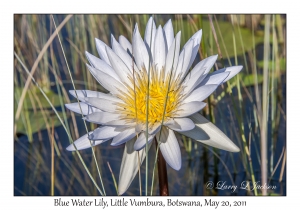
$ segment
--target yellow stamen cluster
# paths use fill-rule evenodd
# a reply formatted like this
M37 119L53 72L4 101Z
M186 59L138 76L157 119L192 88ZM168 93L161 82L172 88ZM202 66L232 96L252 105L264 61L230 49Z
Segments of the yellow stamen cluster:
M147 118L147 98L149 95L148 112L148 124L151 126L157 123L161 123L162 120L167 121L169 117L173 117L181 100L183 87L180 86L178 78L172 78L170 82L170 75L165 75L164 68L160 71L152 69L150 71L150 83L148 89L148 74L144 67L141 71L134 72L132 81L134 85L134 89L125 94L123 91L123 94L117 97L121 98L125 103L120 105L124 118L134 120L138 123L146 124Z

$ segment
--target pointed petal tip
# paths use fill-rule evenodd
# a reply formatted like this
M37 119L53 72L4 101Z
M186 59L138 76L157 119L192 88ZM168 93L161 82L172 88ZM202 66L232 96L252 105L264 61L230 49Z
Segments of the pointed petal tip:
M238 68L240 72L243 68L243 67L244 66L240 65L235 67L237 67L237 70Z
M219 148L219 147L221 144L217 146L210 145L210 146L223 150L228 152L232 152L235 153L240 152L240 148L239 148L232 142L228 143L230 144L224 145L226 144L222 145L222 148Z
M179 171L181 168L182 164L181 157L180 158L180 162L179 162L175 164L170 165L170 163L167 164L173 169L177 171Z
M86 65L89 69L91 66L87 63L86 64Z
M87 51L85 51L85 55L87 59L91 66L92 65L93 66L91 57L94 56Z
M198 30L192 37L192 38L196 38L197 36L202 37L202 29Z
M181 169L182 163L183 162L179 161L181 162L176 165L170 166L169 164L170 167L177 171L179 171Z
M135 25L134 32L136 32L136 29L139 33L138 27L138 24L136 23Z
M240 152L240 148L238 147L233 143L232 143L231 147L232 146L231 150L227 150L230 152L235 152L233 153Z
M227 67L226 70L232 70L230 71L235 70L233 71L237 73L240 72L243 68L243 66L241 65L237 65L239 66L235 66Z
M195 114L191 117L194 122L196 126L194 130L186 132L183 132L183 134L197 141L212 147L231 152L239 152L240 150L222 131L200 114ZM203 136L204 133L207 137Z
M239 65L240 66L235 66L227 67L225 70L225 72L229 72L229 74L225 80L224 79L223 83L229 80L238 74L243 68L243 66ZM218 72L217 70L216 72Z
M65 149L68 151L75 151L75 149L72 143L71 145L70 145Z
M112 141L110 145L113 146L117 146L119 145L113 142Z
M64 104L66 108L68 108L69 110L70 104Z
M98 43L100 42L101 44L101 40L97 38L95 38L95 42Z
M126 189L124 188L119 188L119 185L118 187L118 195L120 196L124 194L126 192L127 188Z
M153 16L150 16L150 17L147 22L147 25L152 23L153 22L155 24Z

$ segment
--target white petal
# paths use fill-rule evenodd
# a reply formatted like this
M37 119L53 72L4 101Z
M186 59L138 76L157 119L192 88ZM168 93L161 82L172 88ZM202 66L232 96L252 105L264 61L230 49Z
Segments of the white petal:
M197 45L192 47L192 55L191 55L189 64L187 68L187 69L191 69L190 68L192 65L195 59L199 49L200 44ZM194 44L192 45L195 45L195 41Z
M175 72L178 62L179 53L180 47L180 42L181 32L179 31L174 39L172 44L169 49L166 59L165 76L166 79L168 79L167 77L171 72L172 68L174 69L174 73Z
M193 91L188 97L183 100L184 103L186 103L194 101L201 101L205 100L208 96L214 92L218 86L218 84L211 84L209 85L205 85L198 88Z
M192 39L189 43L188 42L184 48L183 47L184 52L182 68L177 70L178 73L181 73L181 79L183 79L188 72L189 68L188 70L189 63L191 59L193 47L193 41Z
M91 54L86 51L86 56L91 65L98 70L99 70L111 76L117 80L120 81L120 79L113 68L105 62Z
M107 63L109 66L110 64L108 57L106 53L105 47L107 47L107 45L103 42L100 40L96 38L95 39L96 43L96 47L99 55L101 59Z
M85 101L84 98L87 97L97 97L103 95L107 95L101 92L94 91L88 90L76 90L76 93L75 90L69 90L69 92L72 96L76 98L79 97L77 98L81 101Z
M197 54L199 48L202 35L202 30L200 30L194 34L190 39L190 40L194 40L193 45L192 53L189 64L187 69L189 69L192 65Z
M91 147L91 145L94 146L98 145L108 140L101 140L97 141L89 140L88 135L88 134L85 134L75 141L74 142L73 144L70 144L66 149L66 150L71 151L76 151L75 147L74 147L74 143L75 145L78 151L79 150L86 149ZM89 135L93 133L94 132L90 132L89 131Z
M163 122L163 125L167 126L170 125L175 125L176 124L174 120L176 118L169 118Z
M111 64L117 74L122 82L132 88L133 88L132 82L130 81L129 76L131 74L132 74L126 65L120 57L113 52L110 48L106 48L107 54ZM120 47L121 48L118 48L124 50ZM120 52L122 50L118 51ZM124 52L125 54L127 53L125 52Z
M128 68L124 70L126 71L128 69L129 76L133 74L133 69L136 70L137 70L137 66L136 66L132 57L132 56L127 53L120 44L116 41L114 37L112 35L112 48L115 53L124 63L127 67ZM114 68L115 70L115 67Z
M165 65L167 50L167 46L165 42L165 40L161 26L159 26L156 32L154 46L154 54L153 56L155 68L156 68L160 71Z
M76 92L75 94L75 90L69 90L69 93L76 98L76 93L77 93L78 99L81 101L86 102L85 99L87 97L94 97L106 99L118 102L121 100L111 95L100 92L87 90L76 90Z
M118 102L106 99L93 97L88 97L84 99L93 106L103 111L109 112L113 112L116 111L119 106L118 105L117 106ZM122 102L121 99L120 102Z
M184 135L196 140L202 143L221 149L232 152L239 152L240 150L227 136L212 123L210 122L205 118L199 114L195 114L191 116L191 118L194 122L196 126L193 130L185 132L179 132Z
M174 38L174 33L171 19L170 18L166 24L165 24L163 28L166 39L168 50L170 47L173 42Z
M109 122L102 124L105 125L112 126L120 128L133 127L135 127L136 123L134 122L128 122L128 120L122 120L118 119L118 120L109 121Z
M208 74L205 78L197 87L197 88L204 85L214 84L218 84L218 85L220 84L228 77L229 73L230 72L225 72L217 74L210 75L212 74Z
M133 35L133 45L132 43L133 49L133 55L135 59L137 67L140 69L142 69L142 67L145 67L148 72L149 62L149 55L146 47L142 39L138 29L138 27L136 24L135 29Z
M145 157L145 147L143 150L139 151L135 151L134 147L135 139L129 140L131 141L126 142L123 155L120 171L119 176L118 190L118 194L121 195L127 190L134 178L137 172ZM150 148L150 144L148 148Z
M200 68L200 69L204 68L204 74L207 74L211 69L214 65L218 57L217 53L216 55L211 56L206 58L203 60L199 62ZM195 71L190 73L192 73L192 75L195 75L193 74L197 72Z
M136 136L135 129L136 128L131 128L127 129L121 132L121 133L114 137L111 143L112 146L116 146L124 143L130 140L134 137Z
M147 49L150 56L151 62L153 58L154 47L154 43L156 31L156 25L152 17L150 17L147 23L145 31L144 39L145 45ZM150 51L150 47L151 45L151 49Z
M80 106L79 108L79 105L78 102L74 102L76 103L65 104L66 107L70 110L76 113L81 114L81 110L82 112L83 115L87 115L95 112L102 112L102 111L85 103L81 102L80 101ZM82 108L80 109L80 107Z
M102 124L106 123L110 121L116 120L120 118L120 116L121 115L107 112L94 112L96 113L92 113L86 116L85 115L85 119L89 122L95 123L98 124Z
M180 52L179 57L177 63L177 65L175 69L174 67L173 77L177 78L178 76L181 72L183 66L184 60L185 49L184 49ZM175 65L174 66L175 68Z
M223 82L223 83L229 80L242 70L243 66L231 66L233 67L229 67L222 69L218 70L210 74L207 75L210 76L222 73L223 72L229 72L229 74Z
M144 130L144 125L141 123L135 123L135 127L136 133L140 133L141 132Z
M186 131L178 131L179 133L191 138L198 141L203 140L209 140L210 138L208 134L201 128L195 123L197 122L194 122L195 126L192 130Z
M164 158L166 161L173 169L178 170L181 168L181 152L179 146L178 141L173 131L172 130L165 127L163 127L162 130L160 138L161 145L160 143L160 149ZM159 137L157 133L157 135L157 140Z
M90 135L90 139L94 140L109 139L110 139L116 136L121 133L124 129L117 128L115 127L105 126L101 126L94 130L94 132Z
M92 67L87 64L87 66L91 73L100 84L106 89L113 94L118 94L120 90L128 89L125 86L110 75L103 72Z
M157 123L155 124L149 129L148 133L152 135L154 135L159 131L161 127L161 123Z
M145 132L141 132L143 133L140 133L134 145L134 149L138 151L142 149L146 146L146 137ZM148 144L151 143L154 137L154 135L148 135Z
M213 56L211 56L203 60L196 65L186 77L183 84L183 85L187 87L184 90L184 94L187 94L193 90L196 86L202 82L206 75L209 70L211 69L215 62L218 56L216 55Z
M119 42L121 46L122 46L125 51L131 55L132 55L132 46L130 42L122 35L120 36L119 37Z
M192 102L186 103L178 107L178 111L176 113L174 117L184 117L189 116L199 111L205 107L206 105L207 104L203 102L193 101Z
M198 45L198 43L199 45L201 40L202 34L202 29L201 29L195 33L190 39L194 39L196 41L194 46Z
M198 63L197 65L199 64L200 69L204 68L204 74L207 74L211 69L215 63L218 57L218 55L214 55L209 57L208 57ZM192 77L196 71L192 71L192 73L191 71Z
M192 130L195 126L195 125L191 119L187 118L175 118L172 124L168 124L167 126L171 129L177 131L185 131Z

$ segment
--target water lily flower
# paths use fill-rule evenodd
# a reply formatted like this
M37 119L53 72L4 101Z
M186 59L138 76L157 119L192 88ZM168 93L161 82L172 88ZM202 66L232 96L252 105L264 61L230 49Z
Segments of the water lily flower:
M203 101L221 84L229 80L241 70L243 66L235 66L222 69L209 73L217 59L217 55L211 56L201 61L190 70L199 48L202 34L202 29L195 33L187 42L180 52L180 44L181 32L176 33L175 38L171 19L163 26L157 26L151 16L146 26L144 38L143 40L136 24L133 32L132 44L123 36L119 36L119 42L111 35L111 48L96 38L96 46L100 59L86 52L86 56L90 64L87 64L87 68L94 77L109 93L105 93L88 90L77 90L77 95L74 90L69 91L74 97L78 96L80 103L65 104L67 108L77 113L83 112L84 120L101 125L98 128L81 137L66 149L70 151L85 149L112 139L111 145L115 146L126 143L122 160L119 178L118 194L123 194L128 188L137 173L140 164L145 158L145 146L148 139L149 146L155 138L160 142L160 149L162 154L169 166L176 170L181 169L181 154L179 145L174 131L207 145L232 152L238 152L239 148L221 131L217 127L202 116L198 112L207 105Z

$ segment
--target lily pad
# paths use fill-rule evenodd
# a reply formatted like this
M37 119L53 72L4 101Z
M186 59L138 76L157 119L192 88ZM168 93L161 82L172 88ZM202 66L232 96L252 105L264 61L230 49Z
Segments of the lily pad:
M45 116L42 115L44 114L40 111L33 113L35 112L30 111L26 111L22 113L22 116L16 123L17 128L16 133L20 134L24 134L30 136L34 133L43 130L47 128L47 123L51 130L53 124L54 127L58 126L62 125L61 124L58 118L54 113L49 111L45 111ZM60 117L62 118L62 116L63 116L61 112L59 112Z
M61 125L61 124L58 118L52 110L51 106L37 87L31 87L26 93L20 117L15 123L16 134L22 134L27 135L30 141L32 141L32 134L47 128L47 126L52 127L52 125L55 127ZM44 90L45 93L50 100L54 107L60 106L60 96L50 90ZM15 95L15 99L18 101L23 89L23 88L19 87L15 87L14 91ZM14 113L16 112L18 104L19 103L15 102L14 107ZM62 119L63 113L59 112L59 114Z
M286 60L285 58L281 58L279 61L279 67L281 71L285 71L286 69ZM257 62L258 67L263 68L264 65L264 61L262 60ZM273 68L273 61L269 61L269 65L268 68L271 69Z
M231 23L223 21L218 21L219 29L220 27L221 37L219 34L217 26L214 20L213 22L216 33L218 41L222 54L223 58L231 57L235 57L235 46L236 44L236 54L241 55L248 51L253 49L253 47L260 43L263 43L264 37L258 34L254 34L254 38L255 42L253 46L253 38L252 31L246 28L240 27L240 31L242 39L241 41L237 25L233 27ZM209 20L203 20L201 25L198 29L202 29L202 38L201 42L205 41L205 46L210 53L212 48L212 54L218 54L217 46L213 37L211 28ZM190 30L193 26L191 22L187 20L182 20L182 24L180 20L175 20L174 25L183 26L181 29L182 35L182 43L186 43L187 39L191 37L195 31ZM224 40L224 46L222 42L221 35ZM225 47L228 53L228 57L226 54ZM235 38L235 45L234 43L234 37Z
M37 87L31 87L27 92L25 96L24 103L25 104L26 103L27 110L28 109L40 109L41 107L38 105L41 104L42 108L50 108L51 108L50 104L47 101L43 95ZM50 100L54 107L59 106L60 106L60 100L59 102L60 97L59 95L48 89L45 89L44 91L47 96ZM14 92L19 94L20 95L21 95L23 88L19 87L15 87Z
M258 84L261 84L263 81L263 76L259 74L258 74L255 76L254 74L244 74L240 73L239 75L241 78L241 79L246 87L251 86ZM257 76L257 81L256 83L256 78Z

